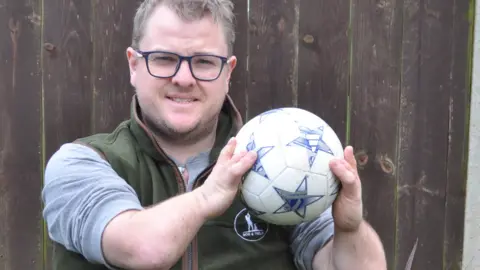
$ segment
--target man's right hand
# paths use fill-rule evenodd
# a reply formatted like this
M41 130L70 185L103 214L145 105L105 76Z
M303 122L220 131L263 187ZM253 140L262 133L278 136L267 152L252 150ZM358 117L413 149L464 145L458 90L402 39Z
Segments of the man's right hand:
M207 219L223 214L232 203L238 191L243 176L253 165L257 158L257 155L255 151L248 152L244 150L235 153L236 143L236 139L232 138L222 150L217 161L217 162L208 178L205 180L204 184L195 190L198 195L200 203L200 211L205 214Z

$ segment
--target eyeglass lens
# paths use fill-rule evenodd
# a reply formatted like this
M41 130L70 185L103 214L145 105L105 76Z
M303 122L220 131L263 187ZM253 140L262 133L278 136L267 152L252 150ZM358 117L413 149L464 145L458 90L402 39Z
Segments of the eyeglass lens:
M191 62L191 71L195 77L199 79L206 80L210 80L214 79L218 76L221 71L223 63L221 58L214 56L197 55L192 57ZM162 77L169 77L174 75L177 70L179 63L180 59L178 55L173 54L164 52L154 52L149 55L148 60L149 67L150 73L155 76Z

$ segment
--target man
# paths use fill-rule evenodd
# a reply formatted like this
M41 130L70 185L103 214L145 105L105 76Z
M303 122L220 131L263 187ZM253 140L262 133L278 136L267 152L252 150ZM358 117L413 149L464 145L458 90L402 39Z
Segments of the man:
M246 173L256 160L255 152L234 153L236 142L234 137L241 125L241 119L228 95L230 76L236 65L236 58L232 54L234 35L232 5L231 0L145 0L139 8L134 21L133 44L127 51L131 83L136 90L131 109L131 119L122 123L110 134L97 134L62 146L49 160L45 174L45 185L42 194L45 205L44 214L50 236L55 244L54 261L55 269L268 269L386 269L385 257L380 240L372 228L362 218L361 188L351 147L345 148L345 159L332 161L331 168L344 185L333 207L333 216L330 210L324 213L316 220L293 228L269 225L261 239L243 239L236 231L237 221L255 228L257 220L247 213L242 219L236 220L236 216L246 209L237 195L242 175Z

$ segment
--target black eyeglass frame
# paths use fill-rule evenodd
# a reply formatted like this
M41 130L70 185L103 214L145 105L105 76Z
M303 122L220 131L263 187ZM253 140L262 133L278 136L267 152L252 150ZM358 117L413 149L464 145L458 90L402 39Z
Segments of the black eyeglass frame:
M229 58L213 54L197 54L190 56L184 56L173 52L158 50L151 51L147 51L135 50L138 55L137 56L145 59L145 63L148 71L151 76L158 78L171 78L175 76L178 72L183 61L187 61L190 71L191 75L197 80L202 81L213 81L218 79L223 71L225 64L228 63L228 59ZM149 55L154 53L165 53L174 55L179 58L176 68L174 72L171 76L158 76L151 73L148 61ZM194 74L191 61L194 57L198 57L200 56L205 56L216 57L220 59L222 63L218 74L215 78L211 79L203 79L199 78Z

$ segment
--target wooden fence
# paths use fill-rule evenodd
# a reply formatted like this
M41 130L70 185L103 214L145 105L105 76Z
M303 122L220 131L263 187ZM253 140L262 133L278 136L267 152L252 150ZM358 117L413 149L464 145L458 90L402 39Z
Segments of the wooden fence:
M416 242L416 250L411 270L461 269L465 200L467 143L471 68L471 48L474 2L470 0L236 0L237 40L235 51L240 61L234 75L232 94L246 120L271 107L296 106L313 111L331 124L344 142L355 146L364 189L366 217L380 234L387 253L389 269L403 270ZM125 0L0 0L0 270L49 269L49 245L41 216L42 171L51 154L62 144L95 132L109 131L128 116L128 107L133 91L130 85L125 50L130 43L132 18L139 1Z

